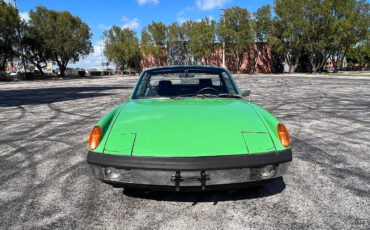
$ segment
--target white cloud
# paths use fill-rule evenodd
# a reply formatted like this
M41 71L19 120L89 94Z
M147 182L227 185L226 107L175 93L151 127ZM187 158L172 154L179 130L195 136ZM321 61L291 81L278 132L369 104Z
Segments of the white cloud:
M74 68L78 67L83 68L90 68L94 67L97 68L101 68L101 59L103 59L103 62L107 62L107 61L104 55L104 49L105 45L103 40L102 40L95 42L94 45L93 44L94 52L82 59L78 62L73 64L72 63L69 65L67 66Z
M157 0L138 0L138 4L141 5L149 3L157 4L160 2Z
M129 28L133 30L135 30L139 28L139 22L138 18L130 19L123 15L122 20L124 23L121 28ZM112 28L112 26L110 26L103 24L99 24L98 27L99 29L104 30L108 30Z
M180 25L187 21L187 20L191 20L189 18L179 17L178 16L177 20Z
M197 0L196 3L197 7L202 10L211 10L215 8L220 8L224 6L224 4L232 0Z
M177 21L181 24L183 23L188 19L183 16L185 12L184 11L183 9L182 11L180 11L177 15Z
M194 7L186 7L185 9L180 11L180 12L177 13L177 20L179 23L180 24L181 24L187 21L188 20L192 20L188 17L183 16L187 13L185 12L193 11L194 9Z
M29 18L29 13L27 12L20 12L19 14L21 19L27 22L29 21L30 17Z
M139 20L136 18L135 18L131 20L128 18L124 16L122 17L122 21L126 22L125 23L122 27L123 28L129 28L133 30L135 30L139 28Z
M108 30L113 26L108 26L103 24L99 24L98 27L99 29L104 30Z

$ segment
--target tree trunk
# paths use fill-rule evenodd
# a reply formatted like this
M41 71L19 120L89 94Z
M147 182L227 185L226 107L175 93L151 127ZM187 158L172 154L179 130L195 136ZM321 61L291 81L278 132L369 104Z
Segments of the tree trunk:
M240 58L238 58L237 65L237 74L240 74L240 69L241 65L240 62L241 64Z
M22 47L21 59L25 74L26 72L27 74L27 68L25 59L23 49Z
M335 73L339 72L338 71L338 60L333 62L332 60L333 65L333 69L334 67L333 72Z
M0 67L0 71L6 71L6 67L5 66L6 62L6 58L5 56L2 62Z
M65 74L66 66L62 65L59 65L58 63L60 73L60 77L65 77Z
M249 64L251 68L252 73L254 74L256 71L257 70L256 67L258 56L258 52L260 48L260 46L258 43L255 48L254 44L250 53L250 56L248 53L248 58Z
M290 68L289 72L292 73L296 72L296 70L298 66L298 60L297 60L293 63L292 64Z
M317 64L318 60L316 60L317 58L315 59L314 57L310 57L309 60L312 67L312 70L313 74L317 74L319 69L319 64Z
M313 65L312 69L313 73L313 74L317 74L318 73L318 69L316 65Z
M240 51L238 51L238 55L237 68L237 73L240 74L240 70L243 62L243 56L242 55L244 54L240 54Z
M62 60L60 60L57 58L56 57L56 61L58 65L60 73L60 77L64 77L66 76L65 73L67 65L69 61L69 59L63 59L62 57Z
M43 71L43 66L42 68L40 64L37 64L35 65L36 67L40 72L43 77L45 75Z

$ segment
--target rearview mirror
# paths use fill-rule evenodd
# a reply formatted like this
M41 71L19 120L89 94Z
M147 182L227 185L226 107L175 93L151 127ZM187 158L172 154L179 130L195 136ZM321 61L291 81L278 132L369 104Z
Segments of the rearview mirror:
M251 92L252 91L248 89L244 89L243 91L242 89L242 96L246 96L244 97L249 96L250 96Z
M180 73L179 76L181 78L194 78L194 74L192 73Z

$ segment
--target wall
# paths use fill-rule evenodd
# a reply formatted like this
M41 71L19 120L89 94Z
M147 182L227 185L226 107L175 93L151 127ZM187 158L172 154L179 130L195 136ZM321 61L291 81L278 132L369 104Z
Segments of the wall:
M167 60L165 59L159 60L150 55L146 57L141 60L141 67L143 70L157 66L159 62L161 66L170 65L188 65L197 64L217 66L222 66L222 48L217 49L211 56L207 62L203 57L199 64L199 60L195 60L187 47L187 42L184 42L176 47L164 48L164 53L168 51L168 55ZM248 53L244 53L244 62L243 62L239 72L242 73L252 73L254 68L256 73L271 73L272 69L271 52L270 47L265 43L256 43L255 48L257 51L257 60L254 66L250 66L248 62ZM231 57L227 56L226 55L225 60L226 67L233 73L237 73L237 68L235 60Z

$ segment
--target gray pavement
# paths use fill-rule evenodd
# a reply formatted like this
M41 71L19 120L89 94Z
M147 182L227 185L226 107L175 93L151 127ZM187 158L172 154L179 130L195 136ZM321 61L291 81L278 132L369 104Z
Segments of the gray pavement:
M115 188L93 179L86 163L87 147L87 136L94 124L108 111L128 98L136 81L136 77L104 77L88 79L10 82L0 82L0 123L1 127L0 146L0 229L203 229L370 229L370 78L341 77L261 76L236 76L240 88L252 88L252 100L272 113L285 123L291 133L294 158L290 168L284 178L258 189L245 189L233 192L224 191L201 193L126 193L120 188Z

